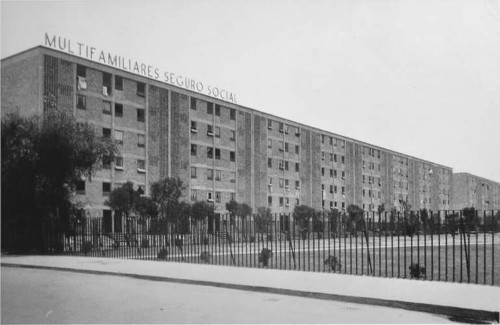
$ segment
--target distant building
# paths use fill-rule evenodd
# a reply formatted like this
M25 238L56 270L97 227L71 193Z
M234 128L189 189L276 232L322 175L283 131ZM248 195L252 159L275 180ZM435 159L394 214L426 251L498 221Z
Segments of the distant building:
M101 135L114 138L119 145L121 154L115 161L105 161L104 167L89 181L82 181L76 189L90 216L104 217L107 225L115 224L110 209L103 204L111 190L130 180L147 195L151 183L165 177L179 177L187 186L186 201L204 200L213 203L217 213L225 213L225 204L231 200L249 204L255 212L258 207L269 207L273 213L291 213L296 205L303 204L319 209L344 209L353 203L368 211L377 211L382 204L386 210L401 209L401 202L408 202L413 209L445 210L452 208L452 168L406 155L239 105L227 102L69 54L39 46L2 60L2 114L15 111L25 114L41 114L55 106L71 111L79 119L92 122ZM489 200L491 209L498 209L498 189Z
M496 182L480 177L467 173L454 173L453 176L452 186L453 192L451 209L458 210L468 207L473 207L479 210L496 210L500 209L500 184Z

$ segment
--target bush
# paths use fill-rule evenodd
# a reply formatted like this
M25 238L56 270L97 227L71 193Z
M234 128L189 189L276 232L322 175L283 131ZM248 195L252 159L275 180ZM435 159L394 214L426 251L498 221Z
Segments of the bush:
M209 245L209 238L207 237L203 237L202 241L203 245Z
M207 263L207 265L210 261L212 256L211 253L210 253L206 251L202 251L204 252L200 253L199 259L204 263Z
M157 257L159 259L166 259L168 257L169 253L169 251L165 248L163 248L158 252Z
M273 235L271 234L270 233L267 237L268 241L273 241Z
M330 255L327 259L324 260L324 265L328 267L330 271L341 271L341 264L337 259L335 256Z
M422 266L416 263L412 263L409 267L411 280L412 279L420 279L420 278L425 276L425 271L426 273L425 267Z
M141 247L144 248L148 248L149 246L149 239L145 238L143 240L142 238Z
M84 243L82 247L82 251L86 256L92 249L92 242L88 241L84 242Z
M113 248L118 249L120 246L120 242L118 241L114 241L113 244Z
M182 248L183 244L183 242L182 238L175 238L174 243L176 247Z
M265 248L263 248L259 254L258 259L259 257L259 265L261 262L263 266L266 267L268 266L269 259L272 258L273 255L272 250Z
M255 241L255 236L250 236L249 241L251 242L249 243L254 243Z

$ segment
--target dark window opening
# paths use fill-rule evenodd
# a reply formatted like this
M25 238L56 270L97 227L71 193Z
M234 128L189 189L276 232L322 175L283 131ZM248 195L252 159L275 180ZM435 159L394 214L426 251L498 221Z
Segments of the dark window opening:
M139 82L137 84L137 96L141 97L145 97L145 85L146 84Z
M77 108L80 109L85 110L86 108L86 97L83 95L78 94L77 97Z
M123 117L123 105L118 103L115 103L115 117Z
M215 107L215 114L216 116L220 116L220 112L221 108L220 105L216 104Z
M146 121L145 120L145 110L143 109L137 109L137 121L142 122Z
M213 103L207 103L207 114L212 115L213 113Z
M123 89L123 78L120 76L115 76L115 89L118 90L122 91Z

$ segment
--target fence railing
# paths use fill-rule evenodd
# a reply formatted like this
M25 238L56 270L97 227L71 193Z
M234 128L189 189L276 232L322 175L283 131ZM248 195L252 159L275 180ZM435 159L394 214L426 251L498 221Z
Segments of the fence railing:
M23 232L16 230L2 232L2 249L14 251L17 245L36 242L41 251L45 253L84 256L168 261L252 267L388 277L406 278L494 285L500 285L500 260L497 255L500 250L500 213L493 211L483 211L465 215L460 211L443 211L436 213L429 212L389 213L366 213L362 216L353 217L343 213L319 213L307 218L294 217L289 214L255 215L244 218L222 215L199 222L187 221L180 223L159 222L149 218L118 218L112 221L122 223L112 227L109 220L98 218L76 220L63 230L57 220L45 221L37 231Z

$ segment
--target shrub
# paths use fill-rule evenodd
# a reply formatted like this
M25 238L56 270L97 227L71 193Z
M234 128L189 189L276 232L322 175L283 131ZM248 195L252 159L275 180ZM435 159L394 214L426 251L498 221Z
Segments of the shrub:
M120 242L118 241L114 241L112 246L114 247L112 248L118 249L120 246Z
M163 248L158 252L157 257L159 259L166 259L168 257L169 253L169 251L165 248Z
M86 256L92 249L92 243L90 241L86 241L86 243L85 241L82 247L82 251Z
M263 248L259 254L258 259L259 257L259 265L261 262L263 266L266 267L268 266L269 259L272 258L273 255L272 250L265 248Z
M255 236L250 236L249 241L252 243L256 242L255 241Z
M411 280L412 279L420 279L420 278L425 276L425 271L426 273L425 267L416 263L412 263L409 267Z
M183 242L182 238L175 238L174 242L175 246L181 248L183 246Z
M328 267L330 271L341 271L341 264L337 259L335 256L330 255L327 259L324 260L324 265Z
M204 252L200 253L199 259L204 263L209 263L212 257L211 253L206 251L202 251Z
M268 241L273 241L273 235L271 234L270 233L267 237Z
M203 237L202 241L203 245L209 245L209 238L207 237Z
M144 248L148 248L149 246L149 239L145 238L143 238L141 243L141 247Z

